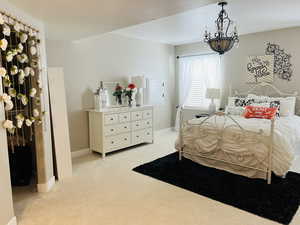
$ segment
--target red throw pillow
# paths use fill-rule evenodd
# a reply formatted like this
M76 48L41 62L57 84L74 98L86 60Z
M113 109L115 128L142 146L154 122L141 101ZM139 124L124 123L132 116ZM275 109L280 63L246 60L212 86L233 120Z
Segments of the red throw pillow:
M247 106L245 107L244 116L246 118L255 118L268 119L272 119L276 116L277 108L272 108L257 106Z

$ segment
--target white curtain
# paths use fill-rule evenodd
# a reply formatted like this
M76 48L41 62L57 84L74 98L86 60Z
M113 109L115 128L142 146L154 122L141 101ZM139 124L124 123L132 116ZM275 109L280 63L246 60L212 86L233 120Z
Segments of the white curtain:
M185 103L188 97L190 88L192 83L192 77L190 76L192 69L192 60L189 59L191 58L185 57L183 58L179 58L179 62L178 69L179 70L178 75L179 75L178 79L179 97L179 104L177 109L175 125L175 130L177 131L179 130L180 116L180 111L183 106L184 108L184 103Z
M187 57L183 57L179 59L179 76L178 80L179 86L179 106L176 117L175 130L179 130L180 116L180 111L181 107L189 107L205 111L207 110L211 100L205 98L207 88L219 88L221 89L223 81L220 72L220 56L216 54L210 54L208 55L204 55ZM220 104L220 100L216 100L215 102L218 108Z

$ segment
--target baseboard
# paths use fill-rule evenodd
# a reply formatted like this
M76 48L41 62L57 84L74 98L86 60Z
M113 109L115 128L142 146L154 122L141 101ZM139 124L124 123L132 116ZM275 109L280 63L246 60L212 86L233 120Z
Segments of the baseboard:
M55 183L55 178L54 176L50 178L46 183L38 184L37 185L38 192L42 193L49 192L51 190Z
M154 131L157 133L161 133L165 132L174 131L174 127L168 127L170 128L166 128Z
M71 152L72 158L80 157L87 154L91 153L91 150L87 148L86 149L82 149L77 151L73 151Z
M9 225L17 225L17 222L16 217L14 217L6 224Z

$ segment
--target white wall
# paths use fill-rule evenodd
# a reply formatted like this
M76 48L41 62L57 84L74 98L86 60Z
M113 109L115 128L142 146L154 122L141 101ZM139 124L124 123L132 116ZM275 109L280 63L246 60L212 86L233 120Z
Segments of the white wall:
M6 141L6 134L4 129L0 128L0 188L0 203L0 224L6 225L12 218L14 214L12 209L11 188L10 180L9 176L8 159L8 155ZM47 73L46 69L47 67L46 60L45 41L44 24L37 20L21 10L18 9L5 0L0 0L0 9L5 11L15 16L21 20L35 27L41 31L39 36L41 40L40 50L41 50L42 65L43 69L42 76L44 87L44 97L43 106L45 111L49 112L48 96L47 81ZM43 183L47 182L53 175L52 150L51 136L50 127L50 119L49 114L46 114L44 118L44 143L45 151L40 160L44 161L44 165L42 177L43 179L38 181ZM4 119L3 114L3 108L1 105L0 109L1 121Z
M149 78L166 80L167 90L166 104L160 107L155 107L155 119L154 123L155 129L167 128L173 126L174 98L175 93L174 64L174 47L169 45L162 44L129 38L114 34L106 34L101 36L80 41L75 43L59 41L47 41L47 53L49 66L63 67L65 72L65 81L69 121L70 131L71 147L73 151L89 147L88 138L88 116L84 109L93 108L93 91L95 91L101 80L106 81L118 81L126 79L126 77L136 75L144 75Z
M292 81L288 82L277 78L275 78L274 85L287 92L296 91L300 92L300 47L299 43L300 31L300 27L296 28L293 28L252 34L241 36L239 46L238 48L234 48L229 52L222 56L221 60L222 64L222 69L225 79L225 85L227 88L231 85L233 89L244 90L249 90L249 85L245 83L247 79L246 70L247 57L253 55L264 55L267 43L269 42L279 44L281 48L285 49L286 52L292 55L291 61L294 71ZM191 44L176 46L176 55L186 55L211 52L206 43L194 43ZM226 96L228 94L228 90L225 93ZM223 105L225 102L223 99Z

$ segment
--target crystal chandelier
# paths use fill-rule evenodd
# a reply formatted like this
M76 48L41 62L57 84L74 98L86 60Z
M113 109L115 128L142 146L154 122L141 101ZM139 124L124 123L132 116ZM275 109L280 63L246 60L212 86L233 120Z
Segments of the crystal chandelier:
M215 22L217 27L217 31L212 38L211 33L206 30L205 33L204 41L209 44L210 48L214 51L219 53L221 55L228 51L233 47L235 43L239 42L239 39L236 27L234 27L233 32L229 34L229 30L233 24L233 21L229 19L228 15L224 8L227 4L227 2L223 1L224 2L219 2L218 5L222 8L220 12L216 21Z

